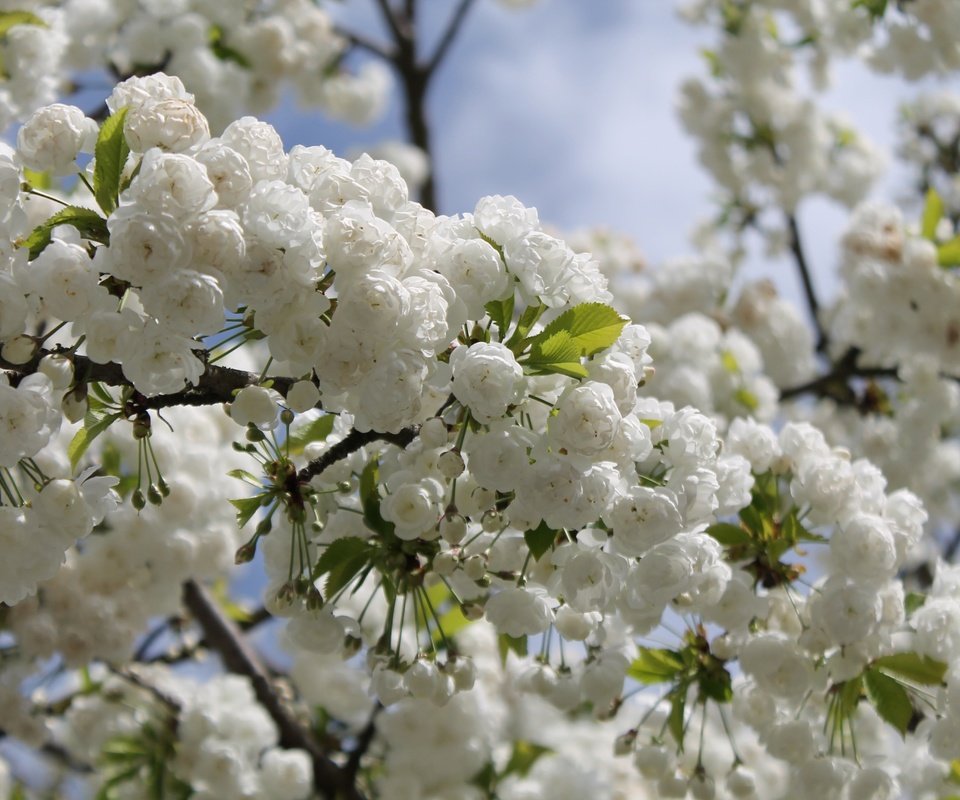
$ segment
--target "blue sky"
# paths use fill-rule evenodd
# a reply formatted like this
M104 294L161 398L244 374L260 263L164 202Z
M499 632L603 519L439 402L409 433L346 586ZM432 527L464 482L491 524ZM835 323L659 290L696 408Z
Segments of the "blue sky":
M710 180L697 165L694 147L674 116L676 88L683 77L704 72L699 50L709 44L709 32L692 29L679 20L670 0L540 0L530 9L509 10L493 0L477 0L431 91L429 110L433 126L440 205L444 213L468 212L483 194L516 194L525 204L537 207L543 221L566 230L601 224L632 235L651 262L689 253L688 235L696 221L713 214ZM878 144L890 148L897 103L913 90L900 80L877 77L855 64L840 64L825 106L845 113ZM401 107L395 98L382 124L362 130L329 122L288 102L272 118L287 144L323 144L342 154L387 138L402 138ZM830 201L812 200L801 207L800 220L808 249L827 297L835 286L836 240L844 226L844 214ZM353 0L332 6L345 26L372 36L381 33L374 0ZM762 258L757 250L744 269L741 277L772 276L786 294L800 296L791 264ZM454 0L420 0L421 18L428 31L437 31L454 8ZM895 171L879 189L879 197L892 197L904 180Z

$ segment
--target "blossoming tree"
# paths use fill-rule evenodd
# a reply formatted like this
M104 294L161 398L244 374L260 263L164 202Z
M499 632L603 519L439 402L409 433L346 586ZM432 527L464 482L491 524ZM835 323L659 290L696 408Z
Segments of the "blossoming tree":
M960 567L951 564L960 543L960 280L960 98L923 94L902 111L900 155L914 172L917 194L902 208L867 201L883 160L865 136L817 105L832 62L849 57L908 78L960 70L960 5L953 0L694 0L682 13L714 32L705 75L682 86L680 113L723 200L696 256L649 269L625 239L582 233L565 242L516 197L488 196L453 217L436 213L425 98L473 3L459 0L430 48L418 39L427 4L378 0L385 40L343 29L309 0L116 4L103 0L23 1L0 12L0 121L16 144L0 146L0 729L0 799L52 797L244 799L801 798L848 800L960 797ZM270 125L244 113L268 110L286 85L324 112L365 123L381 108L391 69L403 90L410 144L348 162L316 142L287 148ZM839 249L841 293L819 297L795 212L816 193L852 208ZM758 238L789 253L802 279L804 308L779 297L770 282L734 282L740 257ZM66 105L72 75L105 69L116 83L99 110ZM261 608L240 607L230 593L236 565L251 562L263 577Z

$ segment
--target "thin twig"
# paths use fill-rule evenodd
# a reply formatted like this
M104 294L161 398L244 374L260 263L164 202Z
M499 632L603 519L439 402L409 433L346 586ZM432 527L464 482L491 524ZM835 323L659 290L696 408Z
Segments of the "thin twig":
M817 352L824 352L828 344L828 339L820 317L820 305L813 284L811 271L803 247L796 216L788 211L786 218L789 236L789 246L800 275L809 311L813 320L817 334Z
M145 636L135 652L133 657L133 661L140 662L147 660L148 653L153 644L171 627L172 620L166 619Z
M391 62L395 59L395 52L386 46L369 39L353 32L338 28L335 32L343 38L353 47L364 50L384 60Z
M403 429L397 433L382 433L374 431L361 432L354 429L343 439L299 471L297 478L300 483L307 483L314 477L319 475L329 467L342 460L366 445L381 440L404 448L417 437L419 430L417 426Z
M245 640L239 629L220 609L204 587L195 581L191 580L184 583L184 602L203 632L212 649L218 653L226 669L233 673L246 676L250 679L257 699L277 725L281 747L303 749L309 753L313 763L315 788L328 800L363 800L364 796L347 776L346 772L327 757L307 726L301 723L282 701L272 685L266 668L256 653Z
M79 773L89 773L93 771L91 766L75 760L71 754L62 746L52 741L48 741L36 748L39 753L55 760L62 766ZM4 730L0 728L0 741L10 735Z
M344 768L345 773L351 781L355 781L363 755L368 751L376 732L376 718L383 709L382 705L377 702L366 725L357 738L356 744L349 756Z
M177 406L204 406L230 402L237 390L257 384L258 374L217 365L207 364L198 384L189 386L180 392L149 397L140 396L138 405L145 410L154 410ZM88 357L70 352L69 348L57 346L49 349L40 348L34 358L24 364L14 364L0 358L0 369L13 373L15 377L10 383L16 385L19 378L37 371L40 361L47 355L63 355L73 361L75 374L86 382L94 381L117 387L132 386L130 380L124 375L122 366L113 362L102 364L91 361ZM298 379L286 377L271 377L272 388L284 396Z
M389 4L388 0L375 0L380 9L381 14L395 39L397 40L405 38L405 34L399 24L396 16L393 10Z
M851 378L897 378L897 369L889 367L862 367L857 364L861 352L857 347L850 347L843 356L830 366L829 371L805 383L780 390L780 399L785 400L808 394L830 398L841 404L851 405L857 401L857 397L850 385Z
M437 46L433 56L427 62L426 71L429 77L437 70L457 36L470 9L473 4L474 0L461 0Z

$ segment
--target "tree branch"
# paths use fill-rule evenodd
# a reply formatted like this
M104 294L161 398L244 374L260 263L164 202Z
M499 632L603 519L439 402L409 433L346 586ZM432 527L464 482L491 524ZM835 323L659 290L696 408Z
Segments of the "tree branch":
M219 655L226 669L236 674L247 676L251 681L258 701L265 709L278 727L281 747L303 749L309 753L313 763L315 789L328 800L364 800L364 796L344 770L327 757L308 728L301 724L284 704L272 686L267 671L259 657L244 639L237 626L224 615L203 586L192 579L184 583L184 602L203 631L210 645Z
M830 398L842 404L853 404L857 398L849 384L851 378L898 378L897 369L892 367L866 367L858 366L857 362L860 352L857 348L850 348L841 359L834 364L828 372L806 383L786 388L780 390L780 399L785 400L808 394Z
M470 9L473 4L474 0L461 0L450 21L433 55L427 63L426 71L430 77L439 67L457 36Z
M75 772L84 774L91 773L94 769L89 765L75 760L65 748L53 741L48 741L34 749L39 753L55 760L62 766ZM0 741L8 736L5 730L0 729Z
M350 753L344 771L351 781L355 781L363 755L368 751L376 732L376 718L384 708L378 701L372 711L369 720L359 735L354 748Z
M825 352L828 340L820 318L820 305L813 285L811 271L803 248L796 216L791 212L787 212L786 219L789 237L789 246L800 275L809 311L813 319L817 335L816 352Z
M419 428L415 426L404 429L397 433L382 433L374 431L361 432L354 429L343 439L299 471L297 477L298 483L307 483L314 477L321 474L329 467L350 455L361 448L376 441L386 441L401 447L406 447L419 434Z
M385 46L352 32L337 28L336 33L343 38L353 47L364 50L386 61L391 62L395 59L396 55L394 51Z
M390 6L388 0L375 0L381 12L381 15L389 28L395 40L403 39L406 35L402 29L394 12Z
M137 404L146 410L154 410L177 406L205 406L232 401L235 391L257 383L259 374L208 363L198 385L188 387L178 393L146 397L141 395ZM23 364L13 364L0 358L0 368L21 377L36 372L40 362L46 355L64 355L72 361L78 383L94 381L117 387L127 387L132 385L123 372L122 366L113 362L102 364L94 362L85 356L72 353L66 347L58 346L51 349L40 349L32 360ZM298 379L270 376L274 389L284 396Z

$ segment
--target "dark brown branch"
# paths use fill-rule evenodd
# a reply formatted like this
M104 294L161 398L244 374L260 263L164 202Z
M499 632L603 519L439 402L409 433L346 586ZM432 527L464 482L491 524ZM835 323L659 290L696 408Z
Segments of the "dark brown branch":
M328 758L308 728L299 721L281 700L271 683L267 670L256 653L244 639L238 627L224 615L203 586L191 579L184 584L184 602L203 631L212 649L218 653L226 669L233 673L246 676L251 680L257 700L265 709L278 727L281 747L305 749L309 754L313 763L315 789L328 800L363 800L363 796L347 773Z
M231 401L236 391L245 387L256 384L259 378L258 374L212 364L208 364L197 386L190 386L178 393L145 397L137 404L147 411L177 406L208 406ZM48 355L66 355L73 363L77 380L85 383L93 381L116 387L131 386L131 382L125 376L121 365L111 362L99 364L82 355L71 354L67 348L60 346L50 349L40 349L33 359L24 364L13 364L0 358L0 368L21 377L36 372L41 359ZM297 379L285 377L270 377L274 389L284 396Z
M178 714L182 708L180 701L171 695L155 686L138 673L135 669L128 667L108 666L112 673L145 691L164 705L172 714Z
M942 556L944 561L949 564L954 562L955 557L960 549L960 529L954 532L954 533L949 541L944 548Z
M404 429L397 433L381 433L374 431L361 432L354 429L343 439L299 471L297 478L300 483L307 483L314 477L319 475L332 465L342 460L366 445L378 441L385 441L401 447L405 447L416 438L419 432L417 426Z
M336 33L342 37L353 47L364 50L386 61L391 62L395 59L395 52L384 45L382 45L358 34L338 28Z
M849 383L852 378L897 378L897 369L890 367L863 367L856 364L860 353L857 348L852 348L838 361L832 365L830 371L806 383L780 390L780 400L790 399L809 394L821 397L827 397L843 404L852 404L857 398Z
M828 339L820 317L820 305L813 285L811 271L803 247L796 216L792 213L786 213L786 219L789 237L789 246L800 275L809 311L813 320L817 335L816 352L824 352L827 347Z
M382 705L377 702L366 725L357 738L356 744L351 751L344 770L351 781L355 781L362 758L369 749L376 732L376 718L383 709Z
M376 0L382 16L390 31L395 40L406 38L407 34L403 30L394 11L389 4L389 0Z
M85 774L93 771L91 766L74 759L67 750L60 745L51 741L47 741L38 747L34 748L39 754L53 759L62 766L75 772ZM0 729L0 741L9 735L2 729Z
M437 70L457 36L472 5L475 0L461 0L437 46L433 56L429 59L426 71L430 77Z

